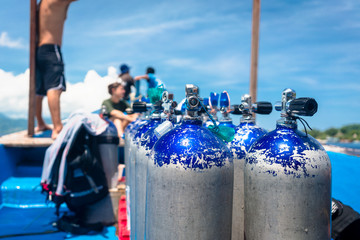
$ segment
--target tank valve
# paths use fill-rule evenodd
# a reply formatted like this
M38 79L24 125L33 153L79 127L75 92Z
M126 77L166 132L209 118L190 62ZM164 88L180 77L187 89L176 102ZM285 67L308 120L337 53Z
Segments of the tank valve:
M242 115L242 117L241 121L254 121L253 113L255 113L265 115L270 114L272 111L272 105L270 102L262 101L252 103L252 99L250 95L248 94L244 94L241 98L241 104L232 106L232 111L231 113L235 115Z
M305 97L301 98L296 98L296 93L294 89L286 88L282 93L282 98L281 102L277 102L275 105L275 110L281 111L281 115L282 119L279 120L278 123L283 124L290 124L296 125L296 120L299 118L301 122L305 120L298 116L313 116L317 112L318 106L317 101L313 98L309 98Z

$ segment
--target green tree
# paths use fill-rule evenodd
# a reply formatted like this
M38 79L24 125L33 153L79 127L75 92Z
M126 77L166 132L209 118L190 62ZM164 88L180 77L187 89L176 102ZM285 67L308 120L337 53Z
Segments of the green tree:
M336 128L330 128L325 131L326 135L330 136L331 137L335 137L337 135L338 131L338 129Z
M317 129L313 129L313 130L307 132L311 135L311 136L317 139L324 139L326 138L326 134L323 132Z

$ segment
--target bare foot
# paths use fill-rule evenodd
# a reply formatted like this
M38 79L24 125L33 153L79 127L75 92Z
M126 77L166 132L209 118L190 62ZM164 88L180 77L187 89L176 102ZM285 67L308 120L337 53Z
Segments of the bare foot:
M53 129L51 137L54 141L55 140L61 131L62 130L58 131L54 129Z
M52 128L49 126L45 124L46 125L40 125L35 128L35 132L42 132L47 130L51 130Z

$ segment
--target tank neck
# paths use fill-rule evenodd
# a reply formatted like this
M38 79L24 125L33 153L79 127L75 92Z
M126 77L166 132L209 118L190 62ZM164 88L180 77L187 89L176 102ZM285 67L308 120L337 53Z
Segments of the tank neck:
M293 129L297 129L297 123L296 119L294 119L286 117L283 117L277 121L276 129L277 128L284 128Z
M240 120L240 124L243 123L254 123L255 125L255 119L252 114L246 114L248 115L243 115Z
M255 125L255 121L250 121L246 122L248 121L242 121L244 122L240 122L240 126L250 125L253 126Z
M220 123L232 123L232 119L230 118L226 119L222 119L221 118Z
M198 115L196 111L196 113L194 112L188 112L188 114L184 116L184 120L201 120L201 116Z
M161 115L157 113L153 113L155 114L151 115L150 119L153 120L161 119Z
M200 126L202 125L202 121L201 120L196 118L197 119L189 119L185 118L182 122L182 124L195 125L200 125Z

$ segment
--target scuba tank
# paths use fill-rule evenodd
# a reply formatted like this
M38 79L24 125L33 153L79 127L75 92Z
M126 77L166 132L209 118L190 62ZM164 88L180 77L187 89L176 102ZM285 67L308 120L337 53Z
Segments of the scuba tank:
M118 151L119 139L117 130L114 124L110 121L108 121L108 127L103 133L96 137L99 148L100 155L103 168L107 180L108 188L116 188L118 180Z
M236 127L233 123L231 118L229 117L230 109L230 99L229 94L225 91L223 91L220 96L220 113L222 114L222 118L219 122L219 126L224 126L234 128Z
M113 122L109 120L109 114L107 111L105 106L102 105L100 117L108 123L108 126L104 132L96 137L96 139L99 149L99 151L103 168L107 181L107 185L109 189L117 187L118 175L117 167L118 165L118 149L119 141L118 132L116 127Z
M266 133L266 131L255 124L255 118L253 117L253 113L264 114L270 114L272 111L272 104L268 102L259 102L252 105L251 96L246 94L241 97L241 104L232 106L233 110L231 113L235 115L243 115L240 121L240 125L235 128L235 135L233 140L227 144L233 155L234 169L234 180L233 199L232 232L232 240L244 240L244 171L245 157L252 144L260 137Z
M280 240L294 240L325 239L330 240L331 220L331 167L329 158L326 152L319 142L308 134L297 130L297 119L305 126L306 121L298 116L313 116L317 111L317 102L312 98L296 98L295 90L285 89L282 94L282 103L275 106L276 110L281 111L281 118L277 123L276 129L263 136L253 144L246 157L244 177L245 185L245 239L250 240L275 239Z
M134 112L141 113L145 113L141 120L138 124L133 127L129 133L129 146L128 165L126 165L126 171L127 193L127 201L128 221L130 224L130 230L132 234L135 229L135 198L135 156L137 149L137 143L135 139L135 136L140 128L144 125L150 121L148 114L151 109L151 104L146 102L142 101L133 103L133 108Z
M131 209L130 213L132 218L131 222L132 226L131 225L130 233L131 239L137 239L137 214L138 208L136 196L137 188L137 182L140 182L139 178L144 178L147 176L141 176L141 173L138 172L139 167L138 162L139 145L141 137L145 133L150 129L157 126L160 122L160 114L159 110L161 109L161 102L159 101L161 97L160 93L162 93L162 89L156 88L158 89L152 89L151 93L153 93L150 97L152 103L144 105L141 108L143 112L145 111L152 110L148 120L145 124L141 125L137 130L132 140L133 144L131 150L132 157L130 163L132 168L131 175L132 173L131 180L131 184L132 190L130 189L131 194L130 196L131 202L130 200ZM140 111L140 107L138 110Z
M148 162L146 153L147 153L144 145L142 145L144 135L152 129L156 128L161 122L160 112L161 108L161 104L159 103L154 106L155 112L151 115L150 120L147 124L143 125L143 127L139 129L138 134L141 134L138 140L138 147L136 152L135 163L135 170L136 174L135 179L135 203L136 207L135 214L135 233L136 239L141 240L139 239L144 239L145 219L145 204L146 178L147 162Z
M146 199L146 239L162 240L177 239L195 239L199 240L218 239L230 239L231 233L232 193L233 181L233 167L231 153L221 139L217 137L209 130L203 126L199 112L201 108L201 101L198 96L199 90L197 86L190 84L186 84L187 112L181 124L161 137L155 144L148 167Z
M109 119L109 115L106 110L107 109L103 105L100 116L109 124L105 131L101 134L95 137L100 159L107 183L109 189L117 187L118 177L118 150L119 140L117 128L115 126ZM84 207L82 214L82 219L83 223L88 224L94 224L100 222L106 224L112 224L116 222L115 216L118 209L118 203L113 204L109 193L105 197L98 201L88 205Z
M131 218L130 215L130 192L131 178L130 171L131 173L130 158L130 144L132 140L134 133L134 129L137 129L140 125L144 124L144 116L142 115L133 122L129 124L125 130L124 137L125 135L124 156L125 167L126 185L126 200L127 220L128 218L127 225L127 229L130 229Z
M147 131L143 135L140 140L139 147L136 158L136 200L136 240L144 239L145 231L145 224L146 184L147 168L149 160L150 153L154 145L158 139L159 133L155 134L156 128L160 134L164 134L169 131L173 128L172 117L170 114L173 114L173 110L176 106L176 102L173 102L173 95L165 91L162 96L162 102L161 106L159 105L158 111L160 111L162 106L163 110L161 116L161 125L159 120Z

